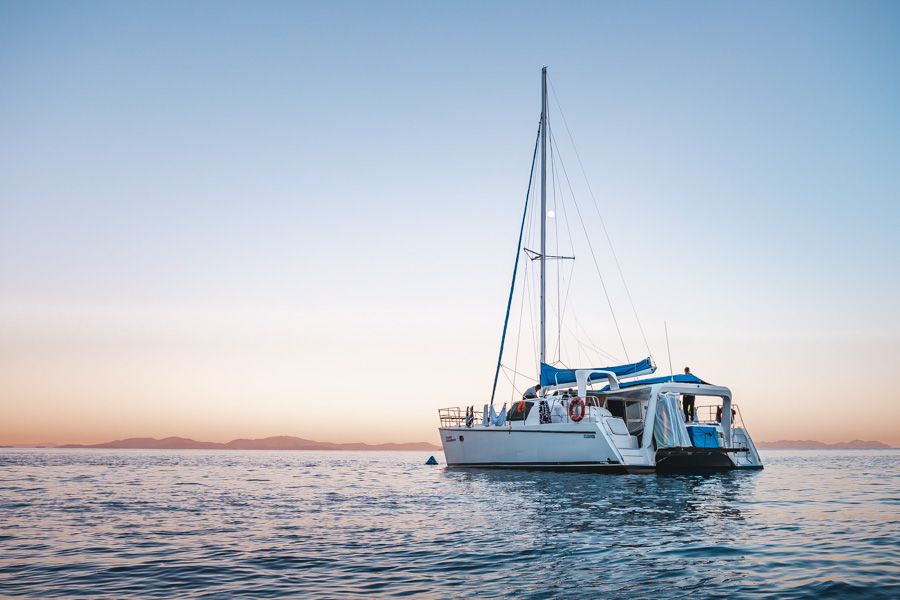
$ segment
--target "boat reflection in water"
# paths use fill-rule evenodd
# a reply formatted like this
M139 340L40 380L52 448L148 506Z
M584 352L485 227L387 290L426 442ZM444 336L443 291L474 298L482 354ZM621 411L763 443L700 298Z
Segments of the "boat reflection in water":
M483 469L446 469L445 474L452 486L480 487L479 495L499 495L516 510L520 519L534 518L544 526L559 532L603 533L612 530L620 532L629 527L661 527L661 535L667 526L674 526L678 535L682 535L685 522L701 527L721 527L727 521L742 521L744 517L739 506L741 501L754 498L757 472L724 471L705 474L668 474L651 477L628 475L613 477L585 477L576 473Z

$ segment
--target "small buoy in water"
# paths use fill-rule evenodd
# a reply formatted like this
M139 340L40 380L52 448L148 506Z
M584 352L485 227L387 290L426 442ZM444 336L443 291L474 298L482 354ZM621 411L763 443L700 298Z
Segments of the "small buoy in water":
M425 464L428 465L437 465L438 463L434 456L431 456L426 462Z

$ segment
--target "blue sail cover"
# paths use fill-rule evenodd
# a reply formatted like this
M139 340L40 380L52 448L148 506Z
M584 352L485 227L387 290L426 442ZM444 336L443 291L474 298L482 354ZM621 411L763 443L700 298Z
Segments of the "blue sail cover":
M576 382L575 369L559 369L545 363L541 363L540 382L542 387L554 385L563 385ZM618 378L654 373L657 367L649 357L639 362L631 364L617 366L592 368L592 370L603 370L613 372ZM588 381L606 379L605 375L599 374L591 374Z
M618 385L622 388L672 382L677 383L706 384L708 383L692 374L677 374L675 375L622 382ZM609 391L610 387L607 385L599 391Z

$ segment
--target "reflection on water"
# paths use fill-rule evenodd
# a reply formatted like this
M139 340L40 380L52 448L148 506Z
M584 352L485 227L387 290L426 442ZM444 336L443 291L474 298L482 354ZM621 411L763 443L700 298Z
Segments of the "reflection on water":
M532 507L562 530L587 527L601 523L605 526L663 526L672 521L698 526L721 525L721 519L742 519L740 508L736 500L753 494L755 478L760 472L732 472L703 475L663 475L655 476L635 475L607 476L537 472L480 470L446 470L452 485L480 486L482 492L498 491L521 507Z
M743 596L900 596L900 452L768 452L764 471L702 475L614 475L449 469L423 466L426 455L411 453L0 450L0 594L122 596L209 594L360 596L427 594L438 596L528 596L677 597L685 594Z

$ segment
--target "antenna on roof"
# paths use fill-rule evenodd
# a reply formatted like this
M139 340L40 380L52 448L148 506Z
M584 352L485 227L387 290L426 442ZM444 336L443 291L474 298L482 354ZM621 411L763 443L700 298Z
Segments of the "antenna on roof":
M667 328L667 323L668 322L664 321L664 325L668 358L670 370L670 379L674 381L674 373L672 365L671 355L669 343L669 338Z

